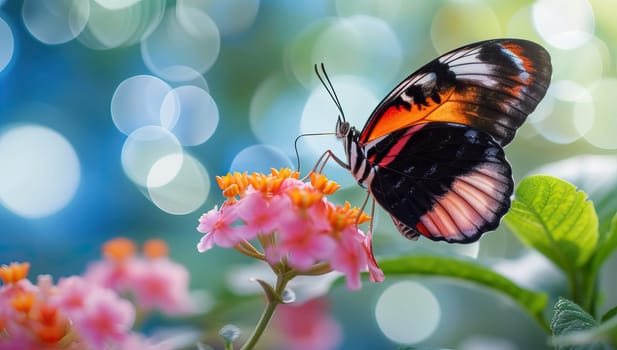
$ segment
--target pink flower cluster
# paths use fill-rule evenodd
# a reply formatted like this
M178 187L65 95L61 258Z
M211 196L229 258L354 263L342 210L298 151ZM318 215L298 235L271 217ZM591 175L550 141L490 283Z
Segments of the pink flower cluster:
M62 279L55 286L50 275L40 275L36 285L25 279L29 264L14 263L0 267L3 284L0 288L0 350L46 350L65 349L70 350L127 349L138 341L141 349L155 349L131 331L135 316L135 310L131 303L121 298L111 290L94 285L81 277L75 276Z
M216 207L200 217L197 230L205 234L197 245L198 252L204 252L216 245L227 248L232 247L250 256L267 261L274 269L291 268L298 275L322 274L334 270L345 273L348 289L357 289L361 287L360 272L369 270L371 281L383 281L383 275L372 254L371 235L366 235L358 228L358 224L371 220L357 208L353 208L347 203L343 206L333 205L325 196L334 193L340 186L322 175L312 173L309 182L299 180L299 173L286 169L274 170L269 174L255 173L251 175L236 173L216 178L227 199L220 208ZM263 249L258 251L250 240L258 240Z
M187 269L182 265L175 262L167 257L167 244L159 239L145 242L142 255L136 254L137 248L135 243L125 238L116 238L106 243L103 247L104 259L90 264L84 275L85 279L93 283L130 296L140 312L146 312L157 310L168 315L184 315L193 312L189 288L190 277Z
M169 350L168 346L150 343L147 338L131 331L138 311L143 318L145 312L157 310L168 315L187 314L193 312L189 292L189 274L187 268L167 258L167 244L160 240L150 240L144 244L142 254L137 254L137 246L126 238L117 238L106 243L103 247L104 259L90 265L84 276L73 276L60 279L55 286L50 275L39 275L37 284L33 284L26 278L29 270L29 263L14 263L0 267L0 278L3 283L0 287L0 350L54 350L58 349L75 350ZM131 297L130 301L123 296Z

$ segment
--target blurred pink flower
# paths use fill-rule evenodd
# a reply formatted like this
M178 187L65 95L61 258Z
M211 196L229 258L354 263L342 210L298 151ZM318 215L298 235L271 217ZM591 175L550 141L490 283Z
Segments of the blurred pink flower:
M54 349L54 347L48 347L41 343L36 340L28 329L23 327L19 327L14 324L8 324L7 327L2 331L9 335L8 337L4 336L0 339L0 350L41 350Z
M107 349L108 344L115 344L122 343L128 337L135 318L135 310L131 303L117 296L113 291L97 287L93 287L85 299L82 307L78 309L74 309L67 312L82 339L94 349Z
M89 282L121 292L126 290L131 280L132 276L131 267L132 267L134 258L132 257L122 261L118 261L107 259L91 262L88 266L84 274L84 276Z
M148 311L155 309L159 310L168 315L176 315L187 314L191 312L191 301L189 293L189 283L190 277L188 271L184 266L174 262L163 256L162 258L142 260L133 267L133 278L130 285L130 289L134 296L136 304L142 309Z
M111 290L91 283L79 276L72 276L60 280L57 286L56 291L50 298L50 303L67 315L80 338L92 349L105 349L108 344L120 344L130 332L135 318L135 309L131 303L121 298Z
M159 240L151 240L144 243L143 255L139 255L133 250L131 255L123 255L121 260L109 258L109 254L105 254L106 259L90 264L85 274L87 280L103 287L110 288L118 292L131 296L137 308L141 311L147 311L158 310L168 315L188 314L195 311L193 307L189 289L190 275L186 267L171 260L167 255L168 248L166 242ZM109 243L117 242L126 247L125 239L115 239L105 245L115 251L122 249Z
M10 283L0 286L0 349L8 349L19 350L23 349L42 350L55 349L57 344L68 332L69 322L63 313L48 302L49 297L55 290L50 276L46 275L40 276L37 285L33 285L29 280L25 279L26 275L22 274L17 278L13 278ZM15 268L16 264L10 264Z
M39 275L37 285L31 284L27 279L15 280L11 283L0 286L0 350L53 350L57 349L70 350L101 350L114 348L130 334L135 315L135 310L131 303L121 298L111 290L90 283L80 276L73 276L63 279L55 286L50 275Z
M281 344L280 349L291 350L327 350L336 349L340 344L342 337L342 333L341 328L337 321L330 316L326 299L322 298L316 298L299 305L291 304L281 305L274 317L273 324L281 338Z
M86 299L93 289L93 285L83 278L78 276L73 276L60 279L57 285L57 292L51 299L52 304L68 312L78 312L83 308Z
M102 248L103 260L90 263L84 275L89 281L101 286L121 292L123 292L132 278L131 270L136 254L137 248L135 243L127 238L119 237L108 241L104 243Z
M168 258L168 245L162 240L150 240L144 243L142 253L138 255L136 244L127 238L117 238L103 244L103 260L91 264L84 275L62 278L55 286L51 275L40 275L35 286L26 277L29 267L29 263L4 265L0 267L0 278L4 282L0 287L0 350L134 350L170 350L168 345L152 343L144 337L131 331L136 315L135 306L119 294L129 295L140 310L148 311L156 309L170 315L193 313L195 308L189 293L189 274L186 268Z

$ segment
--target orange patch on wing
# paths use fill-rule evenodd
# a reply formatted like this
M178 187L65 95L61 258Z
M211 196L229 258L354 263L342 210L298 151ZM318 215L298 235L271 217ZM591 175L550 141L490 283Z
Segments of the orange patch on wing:
M441 103L436 103L429 98L427 99L428 105L420 108L414 104L410 110L400 106L391 105L380 115L374 118L374 125L366 126L365 133L360 136L360 140L361 144L365 144L385 135L404 128L424 123L433 122L449 122L470 125L470 123L464 112L464 104L449 101L452 97L461 96L454 92L454 87L446 92L441 94L440 93Z
M534 65L530 59L525 55L524 50L521 46L513 43L504 43L500 45L509 51L519 59L523 69L527 72L526 77L530 77L535 71ZM511 93L513 95L520 98L523 88L531 84L528 78L524 79L521 79L520 76L513 76L510 78L517 80L521 84L508 89Z
M509 43L505 42L507 43L502 43L501 46L505 48L521 59L523 67L524 67L527 72L531 73L535 72L535 70L533 64L529 58L525 55L522 47L521 46L514 43Z

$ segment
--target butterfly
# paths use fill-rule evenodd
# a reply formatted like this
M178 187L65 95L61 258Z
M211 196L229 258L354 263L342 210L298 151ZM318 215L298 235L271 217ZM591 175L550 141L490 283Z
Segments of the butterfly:
M467 243L475 241L484 233L495 229L509 208L513 187L512 171L502 148L512 141L516 131L544 97L550 82L552 70L549 53L541 46L531 41L517 39L495 39L470 44L448 52L428 63L406 78L381 101L372 113L360 132L345 120L339 100L322 65L322 71L330 85L326 85L316 66L316 72L340 111L336 126L336 137L342 140L346 156L345 162L329 151L329 156L348 169L358 182L391 217L396 227L406 238L415 240L421 235L433 240L454 243Z

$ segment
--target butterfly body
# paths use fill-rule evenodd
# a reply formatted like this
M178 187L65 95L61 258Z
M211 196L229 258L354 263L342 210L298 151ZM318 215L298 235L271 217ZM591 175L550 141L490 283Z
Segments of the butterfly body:
M542 99L550 82L551 68L549 55L542 47L529 41L514 39L496 39L468 45L445 54L424 66L404 80L379 104L360 132L343 119L337 122L337 137L343 140L347 161L346 165L356 179L391 216L399 231L407 238L414 239L422 235L431 239L462 243L473 242L485 232L495 229L508 209L513 188L512 171L502 148L512 140L516 130Z

